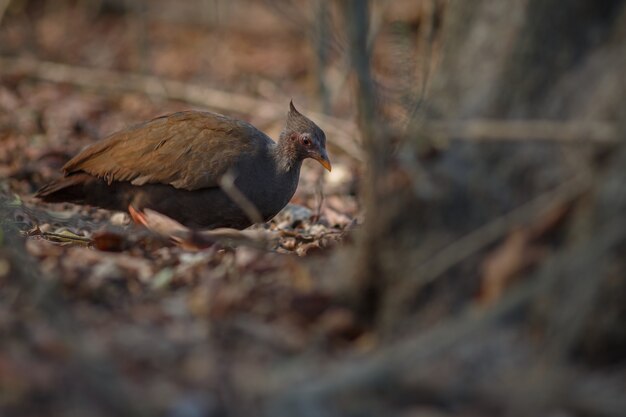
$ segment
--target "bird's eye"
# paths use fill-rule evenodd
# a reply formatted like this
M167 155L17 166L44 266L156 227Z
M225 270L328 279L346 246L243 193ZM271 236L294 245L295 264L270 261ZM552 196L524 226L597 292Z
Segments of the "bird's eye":
M303 145L308 147L309 146L311 145L311 140L307 137L303 137L301 141Z

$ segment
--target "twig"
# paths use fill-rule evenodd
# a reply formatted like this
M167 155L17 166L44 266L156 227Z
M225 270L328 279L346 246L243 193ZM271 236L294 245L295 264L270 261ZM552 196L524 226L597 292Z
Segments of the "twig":
M10 5L11 0L0 0L0 26L2 22L6 11L7 10L9 5Z
M387 316L383 320L387 322L397 316L403 309L410 298L414 296L419 289L435 280L451 268L478 251L484 248L501 237L515 225L527 221L557 204L566 203L578 197L588 189L591 184L585 179L577 177L564 183L555 189L540 195L529 202L479 228L465 236L455 241L437 253L428 255L417 260L417 266L411 269L415 271L413 278L402 281L389 291L386 308L382 309Z
M457 122L446 121L436 122L426 122L423 127L422 133L442 140L456 139L474 141L525 141L529 140L538 141L555 141L569 143L589 142L608 143L616 143L618 138L616 125L605 121L588 121L584 122L574 121L532 120L483 120L477 119Z
M314 37L312 41L315 47L316 58L317 67L315 73L317 84L319 98L321 102L321 108L323 113L328 114L331 107L328 85L325 73L328 62L328 36L329 32L328 27L329 12L328 7L328 2L324 0L317 0L315 3L315 24Z
M43 238L50 241L58 243L72 243L81 245L88 246L92 244L92 239L85 237L80 236L61 233L43 232L39 235Z
M418 273L420 282L424 284L431 281L474 253L482 249L500 238L515 225L529 220L550 209L556 204L566 203L576 198L586 191L590 185L588 181L577 177L562 184L555 189L540 195L529 202L494 220L452 243L440 252L434 256L429 256L429 260L423 264Z
M263 217L256 207L235 185L235 175L230 171L229 171L219 179L219 184L221 188L242 210L252 223L264 223Z
M320 219L325 198L324 191L324 186L325 178L322 173L318 178L315 186L316 190L315 191L317 203L315 213L315 218L317 222Z
M430 0L430 15L425 26L425 30L422 30L420 38L422 45L425 50L420 70L421 72L421 78L417 97L409 110L405 126L405 130L410 128L425 101L429 87L433 65L434 57L436 53L435 49L436 27L435 22L437 15L440 11L436 5L436 0Z
M274 233L263 230L239 230L227 228L221 228L204 231L195 231L190 229L165 215L149 209L145 209L140 215L142 217L143 223L149 230L159 235L170 239L180 246L188 248L198 249L210 246L216 243L229 247L241 245L245 245L263 249L273 249L277 246L279 237Z
M71 243L78 244L84 246L88 246L93 243L92 239L88 237L81 236L66 230L57 233L53 232L42 231L37 224L33 229L24 232L20 232L21 235L30 237L34 236L38 236L46 240L57 243L67 244Z

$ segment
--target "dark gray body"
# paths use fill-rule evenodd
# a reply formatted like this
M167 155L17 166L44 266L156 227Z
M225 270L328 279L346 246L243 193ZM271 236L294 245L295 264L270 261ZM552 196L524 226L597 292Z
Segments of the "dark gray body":
M219 186L193 190L178 189L170 185L160 184L146 184L139 186L126 182L113 182L109 185L105 180L82 173L69 175L65 180L71 180L73 176L78 180L76 185L65 188L62 199L58 200L91 205L113 210L126 211L129 205L140 211L147 208L157 211L170 217L191 228L210 229L221 227L242 229L251 225L252 221L244 212ZM268 138L269 142L266 151L256 158L238 162L232 170L235 177L235 185L259 211L264 221L268 221L287 205L294 194L298 184L301 162L295 163L287 173L276 169L270 148L277 145ZM56 201L53 197L45 201Z

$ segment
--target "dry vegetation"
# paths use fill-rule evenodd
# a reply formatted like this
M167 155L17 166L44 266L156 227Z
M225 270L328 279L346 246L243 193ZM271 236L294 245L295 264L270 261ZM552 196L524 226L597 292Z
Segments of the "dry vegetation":
M0 416L384 416L623 416L626 409L626 156L625 135L626 1L542 0L451 2L440 0L372 1L368 12L361 1L245 1L0 0ZM326 131L333 172L327 175L314 163L305 163L296 197L276 218L243 234L217 235L178 229L173 240L171 224L154 214L152 231L131 224L126 214L70 205L45 205L32 198L33 191L59 174L60 166L83 147L115 130L165 113L190 108L211 109L247 120L276 139L291 99Z

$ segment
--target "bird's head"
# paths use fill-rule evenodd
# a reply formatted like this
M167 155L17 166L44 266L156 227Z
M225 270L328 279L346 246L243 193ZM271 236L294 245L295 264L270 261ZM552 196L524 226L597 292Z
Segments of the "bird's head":
M326 170L331 171L331 166L326 149L326 138L324 132L312 121L298 112L292 102L290 102L290 109L288 113L285 127L281 133L280 140L286 141L289 147L298 159L302 160L308 158L316 159Z

